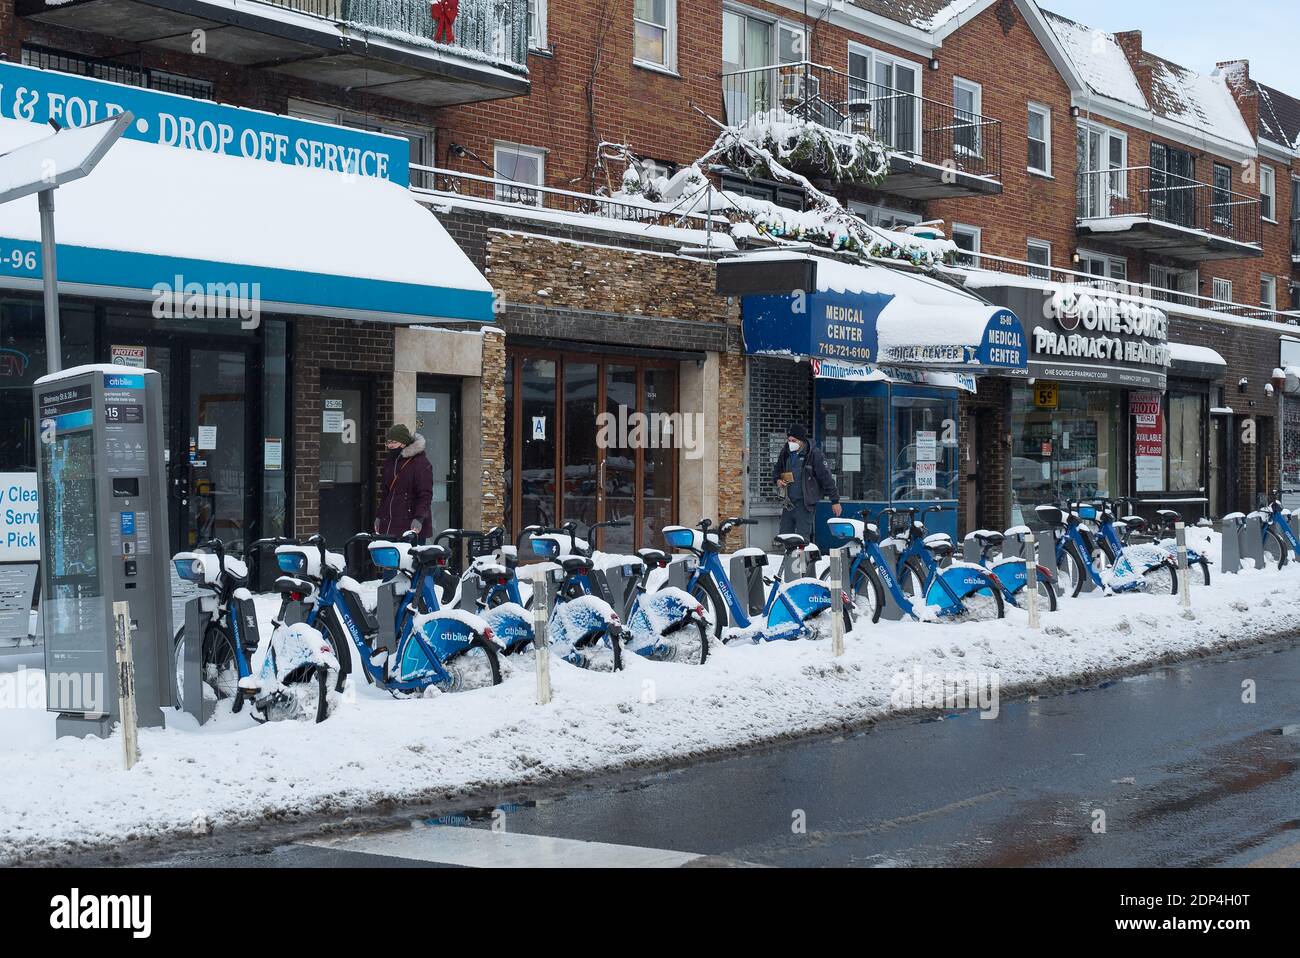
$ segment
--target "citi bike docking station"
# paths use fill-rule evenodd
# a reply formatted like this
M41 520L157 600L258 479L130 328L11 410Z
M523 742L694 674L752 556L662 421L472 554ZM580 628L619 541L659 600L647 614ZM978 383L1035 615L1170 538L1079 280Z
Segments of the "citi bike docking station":
M143 728L164 726L164 708L173 705L169 539L162 432L161 376L153 370L92 364L38 378L32 390L39 432L37 473L42 520L41 619L44 632L47 709L58 713L56 735L108 737L113 725L122 720L121 696L133 696L134 721ZM129 609L122 651L115 633L115 606Z

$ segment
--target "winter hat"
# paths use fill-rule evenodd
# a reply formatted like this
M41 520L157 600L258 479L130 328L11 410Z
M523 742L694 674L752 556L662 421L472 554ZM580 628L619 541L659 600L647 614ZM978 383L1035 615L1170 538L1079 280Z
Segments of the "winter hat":
M804 443L809 443L809 432L806 426L800 423L796 423L790 426L787 435L792 436Z
M391 441L399 442L404 445L408 445L414 440L406 425L398 423L389 428L386 435L386 441Z

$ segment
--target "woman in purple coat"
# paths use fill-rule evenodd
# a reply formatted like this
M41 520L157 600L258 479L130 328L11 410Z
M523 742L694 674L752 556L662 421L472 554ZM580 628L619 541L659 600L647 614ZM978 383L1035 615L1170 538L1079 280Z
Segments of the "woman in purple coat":
M422 543L431 535L432 464L424 453L426 444L423 436L417 433L413 435L404 424L395 424L386 433L386 446L389 451L383 466L381 485L381 498L375 524L375 534L399 537L409 530L415 532Z

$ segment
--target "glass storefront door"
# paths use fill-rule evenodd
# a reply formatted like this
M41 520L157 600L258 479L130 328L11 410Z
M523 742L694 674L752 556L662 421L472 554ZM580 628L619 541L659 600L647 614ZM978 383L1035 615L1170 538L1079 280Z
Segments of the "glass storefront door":
M244 350L190 349L187 363L188 469L190 493L181 531L189 542L200 542L215 538L222 540L230 551L242 555L248 526L248 486L246 464L247 385L248 358Z
M460 391L459 382L421 376L418 384L416 421L412 428L426 438L425 454L432 466L433 482L431 502L432 535L461 524L460 426Z
M372 482L372 448L374 433L370 413L372 408L370 383L362 379L324 374L321 381L321 409L319 530L331 547L340 550L348 539L360 532L372 530L373 507Z
M509 352L506 379L506 518L513 535L530 523L551 526L574 519L583 531L597 521L628 520L628 526L603 530L596 545L603 551L623 554L644 546L663 546L661 528L676 521L677 456L675 431L683 428L678 416L678 375L675 361L579 354L568 356L549 351L520 349Z

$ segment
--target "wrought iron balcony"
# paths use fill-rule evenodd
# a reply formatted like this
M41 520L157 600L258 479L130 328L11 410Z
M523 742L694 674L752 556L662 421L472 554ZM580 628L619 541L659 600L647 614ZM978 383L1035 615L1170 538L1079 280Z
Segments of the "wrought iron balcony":
M880 190L919 199L1001 193L1002 153L1001 121L958 109L955 105L864 80L809 61L723 73L722 80L724 121L733 126L762 123L813 122L832 131L868 135L880 142L890 154L891 169Z
M428 0L252 0L234 5L218 0L16 0L16 13L27 18L183 54L193 54L194 31L202 31L205 57L356 90L370 89L383 96L427 105L442 106L527 94L529 87L527 69L529 33L528 0L460 0L450 39L438 26Z
M1262 225L1258 198L1147 166L1079 172L1077 186L1077 225L1080 232L1114 244L1155 252L1190 261L1242 258L1262 255Z

